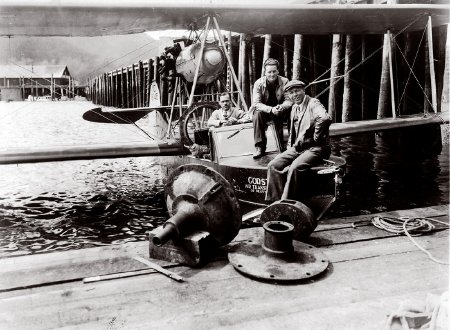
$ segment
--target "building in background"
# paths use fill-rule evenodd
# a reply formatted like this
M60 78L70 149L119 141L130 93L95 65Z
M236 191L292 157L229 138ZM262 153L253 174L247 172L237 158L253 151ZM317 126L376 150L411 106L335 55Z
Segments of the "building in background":
M0 101L44 100L62 100L74 98L78 93L79 90L84 92L84 88L80 88L72 77L66 65L0 65Z

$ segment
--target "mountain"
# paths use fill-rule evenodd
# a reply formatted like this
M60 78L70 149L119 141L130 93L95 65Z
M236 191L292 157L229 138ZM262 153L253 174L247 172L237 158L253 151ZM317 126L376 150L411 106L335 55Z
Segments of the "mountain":
M67 66L72 76L82 84L86 83L89 77L93 77L102 73L130 65L139 61L148 59L158 55L162 52L164 45L171 44L168 38L156 39L145 33L128 35L97 37L22 37L0 38L0 64L18 65L45 64L62 64Z

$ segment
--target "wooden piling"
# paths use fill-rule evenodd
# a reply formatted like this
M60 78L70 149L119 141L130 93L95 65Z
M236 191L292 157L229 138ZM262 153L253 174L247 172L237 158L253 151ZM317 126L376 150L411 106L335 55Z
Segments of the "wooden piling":
M110 97L111 95L110 106L116 107L116 96L117 92L116 91L115 78L114 71L113 71L109 74L111 75L110 82L110 91L111 89Z
M153 65L154 63L154 69L153 73L154 73L153 77L153 81L156 81L158 78L159 62L159 57L156 56L154 59Z
M389 38L388 34L385 34L383 42L382 65L379 96L377 114L377 119L384 118L388 117L389 113L388 111L389 107L389 89L390 85L389 78L389 51L388 47L390 46Z
M103 74L99 77L98 82L98 102L99 104L103 104L103 80L104 74ZM67 97L67 93L64 88L64 93Z
M429 46L428 42L425 42L424 47L424 58L425 56L424 65L424 78L425 80L424 85L423 106L423 112L426 113L433 111L432 98L431 86L430 63L430 57Z
M167 100L168 96L167 87L167 81L165 80L160 76L159 80L159 84L161 97L161 105L168 105L168 101Z
M105 91L106 73L105 73L101 75L103 76L102 77L100 85L100 104L105 105L106 103ZM68 98L69 96L68 91L66 91L66 94Z
M153 61L154 60L150 59L148 61L148 70L147 93L147 106L151 105L150 104L150 91L153 75Z
M242 60L243 62L242 47L242 34L240 34L239 42L238 55L238 75L237 73L238 83L241 90L242 90L243 71L243 67ZM242 103L240 98L238 98L237 106L240 108Z
M428 51L429 67L429 71L431 87L432 107L434 112L437 112L437 100L436 83L436 79L434 61L433 39L432 32L432 23L431 16L428 17L427 32L427 39Z
M51 99L53 102L54 98L54 81L53 74L51 74L51 77L50 92Z
M344 75L344 90L343 94L342 117L342 122L351 121L354 117L352 113L352 94L351 73L350 71L352 67L353 59L353 51L355 39L355 36L351 35L347 35L346 38L345 54Z
M271 47L272 37L270 34L266 34L264 38L265 38L264 49L263 57L262 68L261 76L264 76L264 64L265 62L270 56Z
M90 80L91 84L90 94L91 96L91 101L95 104L97 104L98 103L96 97L96 87L97 89L96 83L97 77L94 78Z
M249 67L248 65L249 70L250 86L249 85L250 93L250 104L253 103L253 93L252 93L255 81L256 81L256 53L255 44L251 38L250 44L251 46L249 60Z
M342 59L343 49L342 44L343 36L338 34L334 34L332 44L332 57L331 61L330 82L329 96L328 103L328 111L331 117L333 122L336 122L338 117L338 103L337 101L340 94L338 88L340 84L339 81L342 74Z
M303 36L299 34L295 34L294 39L294 47L293 60L292 79L297 79L295 80L301 79L302 61L301 52L302 54L303 42Z
M120 102L120 107L123 108L125 107L125 101L124 84L124 79L125 75L124 73L124 69L125 68L121 67L120 72L120 97L121 95Z
M131 91L130 93L131 87L130 71L129 67L126 67L125 70L126 70L125 75L126 73L126 106L127 108L131 107Z
M229 50L228 54L230 59L228 68L229 76L229 82L230 88L229 90L232 94L234 97L235 93L234 95L235 90L239 90L238 86L234 84L236 83L234 79L233 78L233 74L236 70L235 62L239 63L236 61L236 54L235 45L233 44L233 40L230 31L229 38ZM235 99L236 103L239 102L239 97L238 95ZM238 58L240 54L237 54Z
M387 36L388 38L388 54L389 68L390 88L390 92L391 108L392 118L396 118L396 110L395 99L394 86L393 57L392 36L391 32L388 30Z
M25 92L26 94L25 89L25 84L24 77L21 77L21 89L22 99L23 101L26 97Z
M366 78L367 74L366 70L366 66L364 62L366 58L366 36L362 34L361 39L361 86L362 84L361 93L361 120L364 120L369 118L368 100L367 101L366 88L368 79Z
M445 50L445 62L444 69L443 82L441 102L441 110L442 112L446 112L450 111L450 24L447 24L447 34Z
M135 92L135 107L140 107L140 97L141 99L140 90L141 85L140 76L140 67L141 61L140 61L134 66L134 70Z
M442 108L441 102L442 98L443 86L443 76L445 65L445 47L447 27L446 25L442 26L434 28L434 35L436 36L435 40L437 41L436 45L437 51L435 54L436 83L437 95L437 111L440 112Z
M283 36L283 68L284 76L289 79L288 64L288 50L287 37L285 36Z
M138 90L137 85L137 74L136 65L133 63L131 67L132 87L132 96L131 94L132 100L132 107L138 107L137 102L138 95L137 94Z
M109 74L107 73L106 72L104 77L105 81L104 90L105 101L104 105L108 106L109 104ZM69 81L68 89L69 95L69 99L70 97L70 79Z
M231 63L227 63L227 68L226 85L226 89L231 92L233 91L233 83L232 79L231 70L230 66L232 65ZM232 58L232 38L231 31L229 31L228 34L227 44L227 48L226 50L228 54L229 58Z
M108 106L111 106L112 104L112 85L111 87L112 82L111 77L112 79L112 75L113 74L109 73L107 75L107 90ZM70 85L70 89L71 91L71 87Z
M240 34L239 59L239 80L241 87L241 88L245 102L249 103L250 96L249 98L248 70L247 49L246 34L242 33ZM241 106L240 103L239 106Z
M309 75L307 79L310 81L313 81L315 76L314 69L314 46L313 42L314 38L313 36L308 39L308 63ZM316 94L316 87L315 85L311 85L310 89L310 94L313 96L317 95Z
M112 97L111 88L111 76L112 76L110 72L106 74L106 90L107 102L107 106L111 106L112 102L111 102ZM69 90L71 90L71 86L70 85Z
M400 83L402 84L402 95L399 95L399 102L402 103L398 105L401 107L401 115L409 114L410 110L408 99L408 91L411 85L412 74L411 73L408 64L413 65L410 62L411 56L413 49L413 44L412 37L411 33L407 32L404 35L404 45L403 52L405 57L405 61L401 61L402 69L403 73L405 76Z
M95 98L95 102L96 104L100 104L100 76L97 76L95 79L95 94L96 92ZM63 90L61 87L61 96L64 96Z
M309 82L314 81L314 80L316 76L316 63L315 65L316 59L315 53L316 49L316 42L314 37L311 37L308 43L309 43L308 51L309 63ZM314 84L310 86L310 94L313 96L317 95L317 86L318 85Z

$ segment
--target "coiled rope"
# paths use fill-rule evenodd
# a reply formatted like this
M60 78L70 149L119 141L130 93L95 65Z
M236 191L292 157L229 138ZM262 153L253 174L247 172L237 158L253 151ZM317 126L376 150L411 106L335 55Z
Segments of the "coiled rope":
M431 222L439 223L449 227L449 224L435 219L420 217L415 218L405 217L396 218L390 217L386 217L376 216L372 218L371 223L378 228L382 229L386 231L400 235L403 234L407 236L413 243L418 248L426 254L433 261L440 264L448 265L449 263L445 261L434 258L429 251L428 251L420 245L414 240L413 236L419 236L426 233L433 231L435 227Z

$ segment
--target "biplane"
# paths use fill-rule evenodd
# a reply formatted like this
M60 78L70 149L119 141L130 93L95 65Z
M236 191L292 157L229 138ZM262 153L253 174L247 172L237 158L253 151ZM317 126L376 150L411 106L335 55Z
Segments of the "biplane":
M221 30L252 34L368 34L400 33L449 24L449 5L412 4L398 5L353 4L349 5L300 4L284 1L273 3L265 1L245 5L237 1L216 1L185 3L181 1L152 2L136 0L125 3L117 1L93 1L85 2L59 1L57 5L46 1L6 1L0 3L0 36L95 36L138 33L145 31L172 29L190 29L194 26L204 27L198 37L186 43L185 47L167 52L173 62L167 66L169 77L175 69L178 75L173 82L174 91L179 93L178 104L174 96L172 105L163 107L156 103L148 107L131 109L108 109L96 108L85 113L84 118L91 121L131 124L150 113L160 113L159 118L164 128L156 140L146 144L115 146L104 148L43 148L35 150L8 150L0 152L0 164L7 164L99 158L150 156L167 156L167 172L181 165L200 164L208 167L223 175L235 189L239 201L252 207L264 207L267 163L281 150L283 141L279 141L272 127L268 129L268 155L256 161L251 156L253 150L252 123L209 129L205 124L208 114L219 106L214 102L195 102L196 85L215 83L227 64L237 90L236 94L244 111L250 109L245 101L225 45ZM333 157L313 170L309 183L297 198L311 210L316 218L320 218L336 199L345 165L343 158ZM393 110L393 118L333 124L331 128L331 136L339 136L371 131L380 131L411 126L448 123L448 112L432 115L397 118ZM196 157L188 147L205 146L206 152ZM182 105L182 86L187 86L188 102ZM433 110L437 112L435 91L433 89ZM216 41L211 45L207 39L210 33Z

